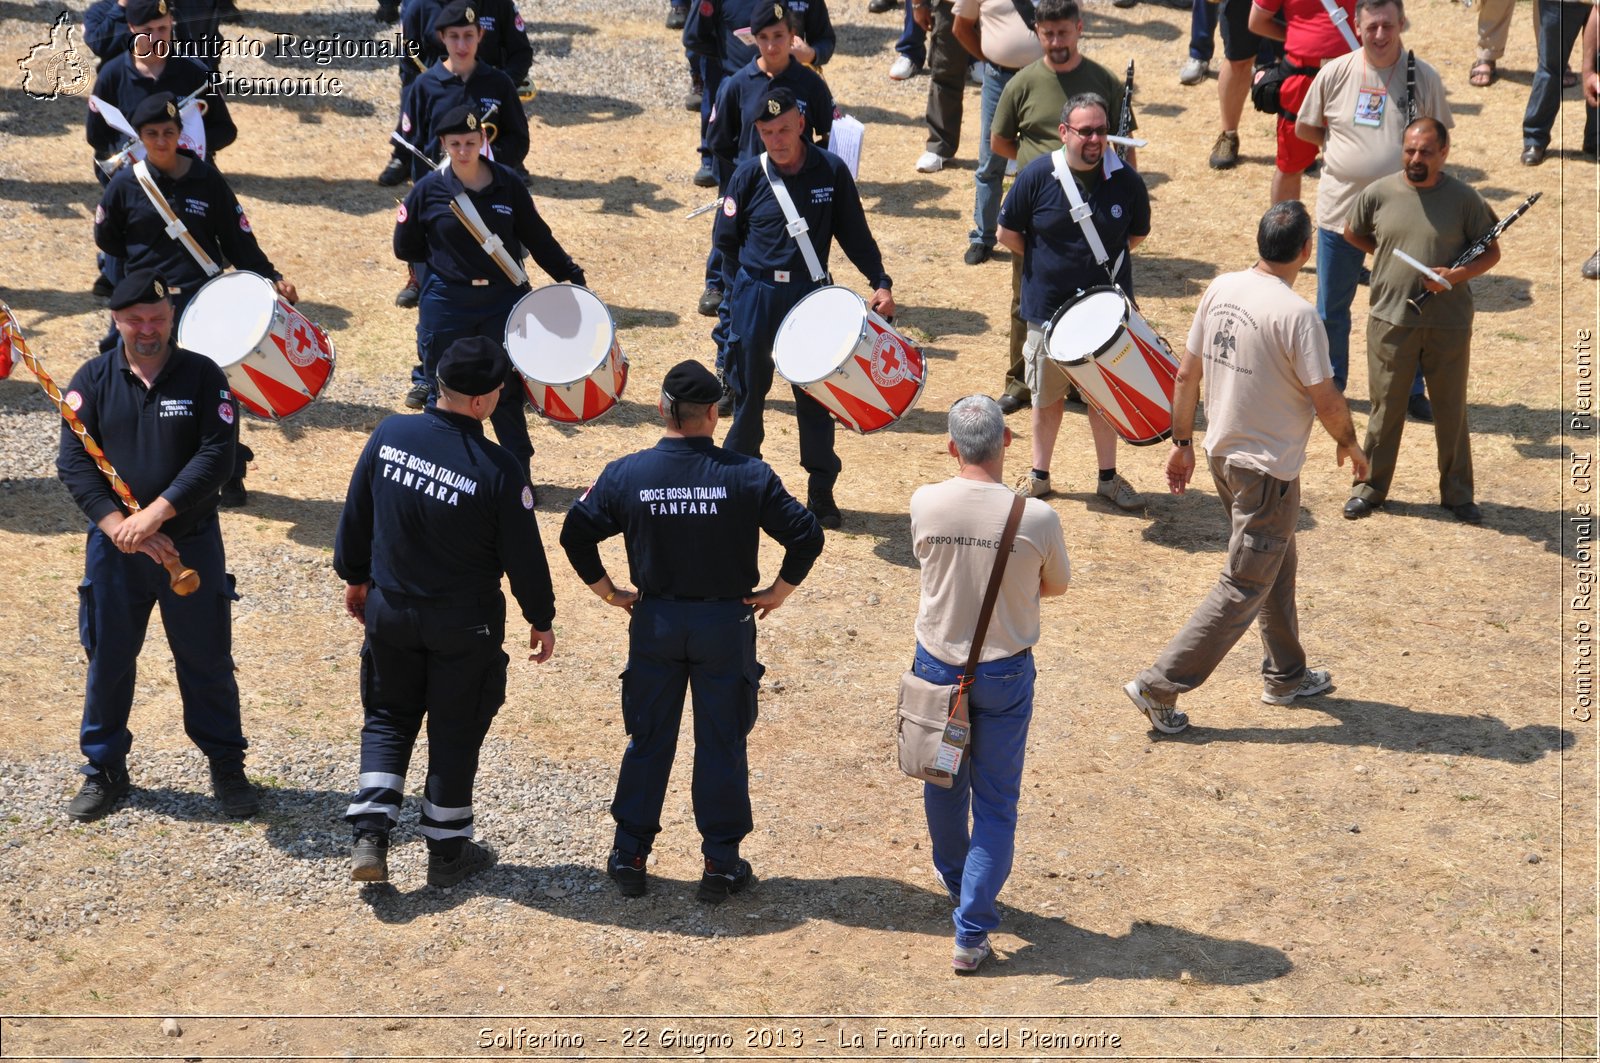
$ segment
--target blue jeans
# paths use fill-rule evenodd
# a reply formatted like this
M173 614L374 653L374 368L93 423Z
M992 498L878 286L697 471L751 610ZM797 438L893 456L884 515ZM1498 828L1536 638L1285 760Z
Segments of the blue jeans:
M1340 391L1345 390L1348 375L1351 310L1366 254L1347 242L1340 233L1319 227L1317 245L1317 312L1324 324L1327 335L1334 380ZM1412 385L1411 395L1422 394L1425 387L1420 367Z
M1590 5L1572 0L1536 0L1537 64L1523 121L1523 141L1525 146L1549 147L1554 122L1561 106L1563 70L1588 16Z
M926 43L926 32L914 22L912 10L912 0L903 0L904 19L902 32L895 45L895 49L898 54L909 58L919 71L925 64L927 58Z
M990 143L992 120L1003 90L1015 73L985 62L983 66L983 81L980 118L980 140L975 185L974 228L969 234L969 242L991 248L995 245L998 214L1002 203L1003 183L1007 159L991 151Z
M995 900L1011 871L1020 787L1036 674L1030 649L1021 653L980 665L967 699L972 736L960 769L949 790L927 783L923 795L935 869L951 892L960 895L953 916L957 944L971 948L1000 924ZM932 683L951 684L958 682L963 667L937 660L918 644L913 665L914 673Z
M1207 0L1193 0L1191 7L1191 24L1189 48L1189 57L1209 63L1214 53L1215 36L1220 14L1221 4Z

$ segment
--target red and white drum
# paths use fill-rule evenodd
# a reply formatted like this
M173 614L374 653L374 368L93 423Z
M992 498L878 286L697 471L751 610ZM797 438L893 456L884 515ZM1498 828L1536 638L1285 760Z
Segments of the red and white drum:
M773 357L776 370L785 380L802 389L828 409L841 424L865 435L892 426L916 404L925 386L926 366L922 352L852 290L839 286L825 286L805 296L787 313L774 338Z
M289 417L311 404L329 384L335 364L334 347L326 332L281 297L270 280L254 272L236 271L213 277L192 298L177 326L176 345L210 358L224 370L234 395L245 409L262 417L274 419Z
M537 412L550 420L572 424L588 423L612 409L622 397L628 377L628 362L616 338L614 322L605 304L590 289L568 284L554 284L531 291L519 300L508 317L504 342L511 361L524 380L525 392Z
M1062 307L1049 324L1045 341L1047 355L1064 370L1088 403L1093 405L1122 438L1135 445L1149 445L1169 437L1172 429L1172 398L1178 363L1165 340L1158 336L1119 287L1100 286L1088 289Z

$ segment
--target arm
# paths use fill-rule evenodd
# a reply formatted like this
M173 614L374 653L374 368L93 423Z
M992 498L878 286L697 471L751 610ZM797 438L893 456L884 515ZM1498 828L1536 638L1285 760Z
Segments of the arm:
M206 137L207 158L233 144L237 140L238 131L229 111L224 94L213 88L201 97L207 108L202 119ZM204 68L195 63L197 67L205 74Z
M599 543L620 533L622 529L606 503L612 466L608 465L591 487L575 501L564 519L559 540L569 562L581 580L592 589L610 583L599 550ZM603 597L608 590L597 590Z
M1192 478L1195 466L1193 438L1195 416L1203 373L1203 360L1185 347L1175 382L1173 398L1173 417L1172 438L1175 442L1167 462L1166 472L1170 491L1174 494L1184 494ZM1178 440L1189 440L1188 446L1175 445Z
M1458 286L1491 270L1502 259L1498 238L1482 253L1465 265L1452 267L1436 267L1436 271L1454 286ZM1430 291L1440 291L1444 289L1430 278L1424 278L1423 283L1425 288Z
M231 189L216 171L212 169L208 183L212 198L212 207L207 216L207 222L218 247L231 263L238 268L258 273L278 282L282 277L261 249L244 211Z
M1267 9L1256 3L1252 3L1248 20L1249 30L1259 36L1276 41L1282 42L1286 40L1285 29L1276 19L1276 11Z
M1597 50L1600 50L1600 6L1591 6L1588 18L1583 31L1582 44L1582 83L1585 100L1590 108L1600 106L1600 73L1597 73Z
M121 205L120 186L114 181L105 188L95 215L94 226L94 239L96 246L109 255L118 258L127 258L125 225Z
M762 531L786 548L778 576L771 585L744 599L744 603L756 607L758 619L763 619L772 611L778 609L808 574L825 545L824 532L814 515L789 494L778 477L769 467L761 466L766 476L760 520Z
M716 212L713 227L713 246L722 253L732 270L736 270L746 227L745 212L749 209L751 197L745 190L749 188L751 175L741 166L728 182L721 206Z
M533 53L525 25L515 7L515 3L509 0L505 4L496 25L497 32L501 35L502 59L501 69L509 76L514 85L519 84L528 76L533 60Z
M1018 159L1019 142L1015 139L1007 138L996 132L991 132L990 145L990 151L1014 162Z
M366 602L372 585L370 572L373 516L371 492L371 472L376 436L375 432L363 450L353 471L345 502L336 530L333 563L336 573L347 582L344 595L346 613L359 622L364 623Z
M515 462L509 460L501 471L502 480L496 493L499 513L497 544L500 565L507 575L513 595L530 625L530 660L543 664L554 650L553 622L555 611L552 581L533 508L533 499Z
M1046 555L1041 569L1040 586L1040 597L1053 597L1063 595L1070 586L1070 565L1059 517L1052 510L1051 534Z
M1376 250L1376 240L1371 236L1358 233L1352 230L1348 221L1343 232L1343 237L1346 242L1368 254L1373 254Z
M1344 396L1330 378L1305 388L1314 405L1318 419L1337 445L1336 462L1341 468L1349 457L1354 481L1366 480L1369 471L1368 458L1356 441L1353 423Z
M792 52L802 62L820 67L828 63L836 50L836 35L824 0L812 0L805 13L805 21L802 27L803 33L797 40ZM809 51L812 55L807 59L800 54L802 49Z
M742 130L742 111L740 101L733 95L734 80L725 78L717 91L706 135L706 143L715 161L720 183L725 186L733 171L738 153L740 134Z
M412 187L404 202L398 206L393 237L393 249L396 259L410 263L424 262L429 254L426 230L422 218L424 202L423 193L430 186L420 183Z
M981 40L977 20L958 16L953 17L952 32L958 43L975 59L981 61L987 61L982 51Z
M912 15L915 25L925 32L931 32L933 20L930 0L912 0Z
M85 9L82 34L84 41L99 59L107 61L128 50L131 40L125 17L119 19L120 10L114 0L100 0Z
M74 502L90 522L98 524L110 514L122 515L121 506L112 489L64 418L61 422L57 461L58 477L68 490ZM84 365L73 376L64 394L76 393L85 399L76 411L89 436L104 444L105 440L100 430L96 405L96 390L92 377L100 362L96 359Z
M501 104L493 120L498 130L494 146L495 159L515 169L524 169L531 144L531 136L526 116L514 81L507 79L501 87Z
M1322 147L1326 141L1326 128L1321 125L1312 125L1301 119L1297 119L1294 129L1295 135L1305 142Z
M1023 234L1000 225L997 229L997 242L1016 255L1022 255L1025 251L1025 243Z

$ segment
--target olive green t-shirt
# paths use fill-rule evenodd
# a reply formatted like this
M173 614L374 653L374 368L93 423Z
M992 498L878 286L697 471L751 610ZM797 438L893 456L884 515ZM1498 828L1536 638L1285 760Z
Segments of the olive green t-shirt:
M1377 244L1371 269L1371 316L1396 326L1470 330L1475 309L1469 284L1458 284L1452 290L1436 293L1424 304L1420 315L1405 302L1424 291L1422 275L1392 253L1397 248L1435 270L1449 265L1465 248L1495 225L1498 217L1477 191L1445 172L1432 188L1414 188L1400 173L1381 178L1359 193L1346 223L1352 233L1373 238Z
M998 103L991 125L991 134L1018 141L1018 167L1061 146L1060 127L1062 108L1070 97L1087 92L1097 93L1106 99L1109 107L1108 123L1115 132L1120 114L1124 83L1108 70L1084 56L1069 73L1057 74L1041 59L1021 69L1006 86Z

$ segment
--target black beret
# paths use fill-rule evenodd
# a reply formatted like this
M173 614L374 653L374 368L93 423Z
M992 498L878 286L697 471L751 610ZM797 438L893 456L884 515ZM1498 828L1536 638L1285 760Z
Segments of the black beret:
M126 23L131 26L139 26L146 25L172 13L168 0L127 0L125 11Z
M474 5L474 0L452 0L438 10L430 26L430 32L437 33L447 28L459 26L476 26L478 13Z
M174 94L167 92L159 92L147 97L134 108L127 121L137 133L145 125L163 122L169 122L181 125L181 119Z
M506 382L509 366L508 357L501 343L486 337L466 337L450 345L441 356L437 372L440 383L459 394L472 397L486 395L494 391Z
M448 109L433 127L434 136L441 137L446 135L481 132L481 123L473 107L464 104Z
M780 87L767 91L761 100L757 121L764 121L774 119L789 111L798 108L797 100L792 90Z
M686 360L674 366L667 374L662 387L670 401L694 404L712 404L720 400L722 393L722 386L715 375L702 364L693 360Z
M153 269L141 269L129 273L114 288L108 304L111 310L121 310L134 305L157 303L168 298L168 286L162 274Z
M750 17L749 29L752 34L757 33L766 28L787 21L787 10L784 4L774 1L772 2L758 2L755 6Z

